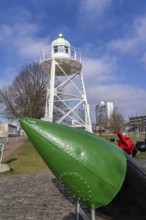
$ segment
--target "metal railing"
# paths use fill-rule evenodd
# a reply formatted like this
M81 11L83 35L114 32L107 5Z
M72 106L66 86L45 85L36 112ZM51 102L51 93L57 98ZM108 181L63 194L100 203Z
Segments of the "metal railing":
M47 47L42 50L40 54L40 63L41 63L48 60L52 59L53 57L57 58L57 53L59 58L61 53L62 56L65 55L64 57L66 58L66 57L77 61L81 63L81 54L79 50L74 47L69 47L69 54L65 53L66 52L60 53L61 52L55 53L51 52L53 51L53 49L51 45Z

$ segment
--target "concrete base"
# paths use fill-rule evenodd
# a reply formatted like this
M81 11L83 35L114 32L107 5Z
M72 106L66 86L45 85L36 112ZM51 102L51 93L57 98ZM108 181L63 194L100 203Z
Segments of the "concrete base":
M10 171L10 167L6 164L0 164L0 173L10 172L8 171Z

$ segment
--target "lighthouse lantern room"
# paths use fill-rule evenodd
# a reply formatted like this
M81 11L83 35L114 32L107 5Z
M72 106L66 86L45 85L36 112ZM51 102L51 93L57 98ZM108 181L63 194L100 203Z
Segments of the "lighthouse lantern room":
M40 63L44 71L44 72L48 74L48 84L46 101L45 114L44 120L53 121L59 123L67 124L74 127L78 127L90 131L92 131L91 127L91 123L89 110L89 106L87 102L86 93L83 79L81 57L81 53L76 48L71 46L69 42L65 39L62 34L59 34L58 38L52 42L52 44L46 48L42 50L40 58Z

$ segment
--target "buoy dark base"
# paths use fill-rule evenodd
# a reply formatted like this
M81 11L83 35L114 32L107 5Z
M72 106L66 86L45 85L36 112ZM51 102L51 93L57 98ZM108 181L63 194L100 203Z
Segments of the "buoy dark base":
M118 220L146 220L146 170L142 169L142 168L138 162L133 159L133 158L126 154L127 162L127 170L125 179L120 191L109 205L99 208L98 211L109 216L114 217Z
M146 142L144 141L138 141L135 145L136 149L142 152L145 152L146 150Z

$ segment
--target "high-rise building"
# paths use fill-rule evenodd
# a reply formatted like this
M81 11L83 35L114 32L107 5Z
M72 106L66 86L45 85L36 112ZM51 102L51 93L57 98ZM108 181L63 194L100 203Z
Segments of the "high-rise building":
M103 127L104 121L108 121L107 120L110 116L113 111L114 107L114 106L113 102L101 101L100 103L96 105L95 109L96 117L96 125L97 127L101 127L101 123L102 125Z

